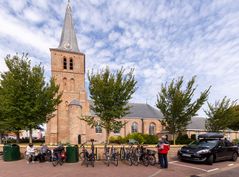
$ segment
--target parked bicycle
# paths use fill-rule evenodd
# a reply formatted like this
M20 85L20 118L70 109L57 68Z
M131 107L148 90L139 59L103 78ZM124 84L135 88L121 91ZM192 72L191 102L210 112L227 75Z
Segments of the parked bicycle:
M136 160L133 160L133 164L137 166L137 165L141 163L145 166L152 165L153 167L156 163L156 158L155 156L156 152L152 150L147 149L142 146L138 145L135 151L134 156L135 158L132 159L135 159L136 158Z
M132 166L132 146L128 148L125 148L124 144L122 148L121 146L120 153L120 159L124 161L130 166Z
M91 153L88 152L84 145L85 143L80 146L83 148L83 157L82 164L80 165L84 165L85 164L88 168L89 163L93 168L94 166L95 158L94 147L94 143L93 145L94 140L92 138L91 143L92 143L91 146Z
M59 165L57 164L63 165L64 161L65 163L66 157L66 153L64 147L61 145L56 148L52 150L52 165L54 166Z
M107 144L105 144L104 151L105 158L105 162L107 165L107 166L111 165L109 164L112 163L116 166L118 166L118 154L116 150L113 146L113 144L111 148L107 147Z

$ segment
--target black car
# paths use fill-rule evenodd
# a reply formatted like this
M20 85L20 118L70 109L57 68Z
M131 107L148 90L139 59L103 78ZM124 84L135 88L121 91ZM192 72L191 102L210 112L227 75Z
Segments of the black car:
M223 135L222 134L214 133L209 133L205 134L202 134L198 136L198 140L193 142L186 146L183 146L178 152L178 158L181 160L185 160L197 162L205 162L209 164L211 164L216 161L225 160L229 160L236 161L238 156L238 147L233 145L231 142L226 139L223 139Z

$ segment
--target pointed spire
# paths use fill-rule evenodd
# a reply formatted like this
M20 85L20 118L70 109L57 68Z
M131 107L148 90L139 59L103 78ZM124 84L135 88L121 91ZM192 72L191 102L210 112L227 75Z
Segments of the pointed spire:
M70 0L68 0L68 3L66 9L64 23L62 31L60 43L58 49L70 51L75 52L80 52L78 46L76 35L74 28L72 17L72 10L70 4Z

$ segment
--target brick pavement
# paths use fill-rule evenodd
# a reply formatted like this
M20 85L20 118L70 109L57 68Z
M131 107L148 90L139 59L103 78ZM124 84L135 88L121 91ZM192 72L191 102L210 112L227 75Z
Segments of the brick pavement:
M227 166L233 162L229 161L221 162L211 165L187 163L185 162L180 162L175 158L170 158L170 163L168 169L160 169L158 165L146 167L142 165L136 166L131 167L124 163L120 162L118 167L116 167L112 164L108 167L101 161L97 161L94 168L90 166L89 167L81 166L81 163L66 163L61 166L53 167L51 163L41 163L37 162L33 164L27 164L25 159L22 160L9 162L5 162L0 159L0 177L62 177L185 177L189 177L193 175L205 174L209 174L216 169L220 169ZM239 165L239 162L235 162L235 165Z

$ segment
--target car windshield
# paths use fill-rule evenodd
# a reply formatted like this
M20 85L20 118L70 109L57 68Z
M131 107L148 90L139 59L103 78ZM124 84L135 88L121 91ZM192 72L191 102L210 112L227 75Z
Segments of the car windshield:
M215 147L218 141L216 140L205 139L201 140L194 141L188 145L192 146L190 147L202 147L211 148Z

